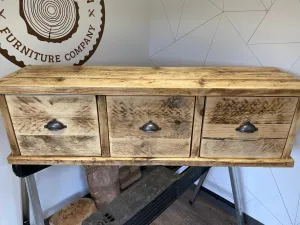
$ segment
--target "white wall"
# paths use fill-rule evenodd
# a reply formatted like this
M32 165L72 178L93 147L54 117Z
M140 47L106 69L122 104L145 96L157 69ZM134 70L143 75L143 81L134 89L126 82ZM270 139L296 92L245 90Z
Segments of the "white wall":
M167 0L106 0L106 25L102 41L97 51L86 64L91 65L179 66L202 66L221 65L230 66L234 65L247 66L272 66L280 68L300 76L300 32L298 28L300 21L300 2L295 0ZM298 178L300 170L300 135L299 133L292 154L296 162L295 167L287 169L277 168L239 168L239 179L242 187L244 211L253 217L267 225L300 225L300 215L299 203L300 195L300 182ZM70 200L85 193L87 189L84 172L81 167L71 166L54 166L37 175L38 184L45 216L50 214ZM20 205L19 182L12 174L10 168L5 159L9 152L9 148L2 123L0 132L1 136L0 174L7 182L2 183L0 192L5 198L0 198L0 225L6 225L8 220L13 225L18 225L20 220ZM232 202L232 197L228 172L226 168L212 168L204 185ZM0 56L0 75L4 75L18 68Z

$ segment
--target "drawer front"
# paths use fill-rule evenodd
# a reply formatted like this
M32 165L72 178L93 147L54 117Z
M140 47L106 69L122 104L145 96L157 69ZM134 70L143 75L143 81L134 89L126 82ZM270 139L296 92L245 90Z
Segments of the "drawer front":
M220 97L207 97L204 119L200 155L202 157L235 158L280 158L284 149L298 100L298 98L288 97L228 97L224 98ZM241 128L246 128L246 132L242 130Z
M20 150L21 155L63 155L86 156L97 156L101 155L100 145L99 130L97 111L96 96L90 96L25 96L7 95L6 99ZM45 128L46 123L55 119L68 127L55 131Z
M169 97L147 96L108 96L107 100L108 122L109 130L110 148L111 156L116 157L189 157L190 155L192 129L195 97ZM142 130L142 126L151 121L162 128L156 132L146 132Z

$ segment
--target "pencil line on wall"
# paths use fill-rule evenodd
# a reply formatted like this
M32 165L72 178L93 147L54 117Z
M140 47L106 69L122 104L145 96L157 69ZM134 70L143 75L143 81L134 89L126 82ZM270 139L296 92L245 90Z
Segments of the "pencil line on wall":
M177 41L181 39L194 31L204 25L220 15L224 13L222 12L220 12L220 13L216 15L208 20L204 22L189 32L184 35L175 41Z
M212 4L220 10L223 11L223 10L218 7L215 3L210 0L209 0Z
M263 18L258 25L252 34L247 42L248 45L249 43L256 32L266 17L269 11L264 15L264 17ZM270 9L271 11L271 8Z
M161 0L161 3L165 13L165 15L167 19L169 25L170 31L172 35L174 41L175 41L175 37L173 33L170 21L168 17L168 15L166 9L164 5L163 0Z
M296 211L295 220L294 224L296 225L298 214L299 205L300 199L300 193L299 195L298 202Z
M208 50L205 58L204 65L205 65L210 51L215 38L217 32L220 24L220 22L222 18L224 13L221 14L223 15L221 15L217 26L214 34L212 39Z
M299 44L300 42L272 42L274 43L271 42L269 43L248 43L248 45L274 45L289 44Z
M276 0L274 0L271 6L271 7L275 4Z
M247 201L242 205L245 206L246 206L246 205L254 200L255 200L254 196L253 198Z
M266 6L263 2L262 0L260 0L260 1L266 10L268 10Z
M215 184L218 190L220 196L224 195L223 194L218 184L217 184L216 180L212 174L209 175L212 177L213 181Z
M288 71L289 73L290 71L294 66L300 57L299 55L298 57L292 65Z
M186 0L184 0L182 7L182 8L179 21L177 28L176 35L175 34L175 39L176 41L177 37L179 29L181 22L183 12Z
M281 199L283 203L287 214L290 220L291 224L292 225L293 225L293 223L287 208L284 200L281 193L278 185L272 170L270 167L270 171L272 175L278 191L280 195Z
M246 189L250 192L248 193L251 193L258 202L272 215L280 224L284 225L270 210L255 196L247 187L243 185L245 189Z
M227 10L225 11L224 9L224 12L268 12L268 10Z
M204 25L212 20L218 16L222 14L222 12L220 12L220 13L216 15L208 20L204 22L200 25L184 35L178 39L177 39L168 45L158 51L150 56L151 57L152 57L159 53L173 44L180 40L194 31L200 27Z
M227 13L224 13L226 17L230 24L231 24L238 34L243 41L244 43L251 52L253 56L254 56L261 66L263 66L263 65L257 57L252 50L247 44L245 40L244 40L242 36L233 24L229 19L226 14Z

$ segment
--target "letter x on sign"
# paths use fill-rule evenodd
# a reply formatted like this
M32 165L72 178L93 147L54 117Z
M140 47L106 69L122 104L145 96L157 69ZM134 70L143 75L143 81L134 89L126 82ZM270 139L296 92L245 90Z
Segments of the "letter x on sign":
M95 17L94 12L94 8L93 10L89 9L89 17L93 16L94 17Z
M0 17L3 17L5 19L7 18L2 14L4 13L4 9L3 8L0 12Z

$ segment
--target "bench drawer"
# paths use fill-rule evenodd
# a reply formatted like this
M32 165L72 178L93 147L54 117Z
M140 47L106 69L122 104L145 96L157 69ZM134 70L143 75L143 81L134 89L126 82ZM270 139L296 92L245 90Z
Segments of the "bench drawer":
M299 98L287 97L207 97L204 119L200 155L201 157L218 158L281 158L289 132L297 104Z
M109 129L110 151L112 157L189 157L190 154L194 107L195 101L195 97L171 97L149 96L107 96L108 124Z
M52 155L85 156L101 156L96 97L94 96L78 96L74 95L70 96L47 96L28 96L6 95L6 99L21 155Z

